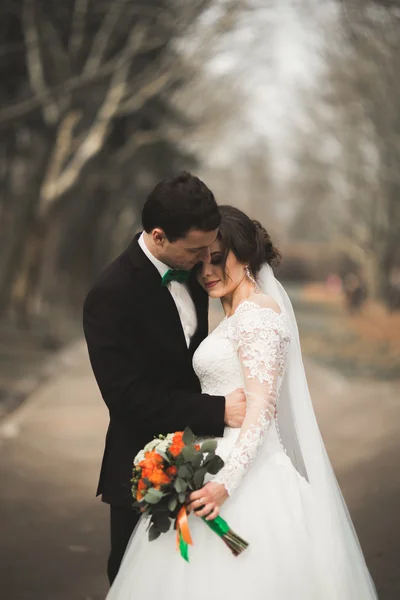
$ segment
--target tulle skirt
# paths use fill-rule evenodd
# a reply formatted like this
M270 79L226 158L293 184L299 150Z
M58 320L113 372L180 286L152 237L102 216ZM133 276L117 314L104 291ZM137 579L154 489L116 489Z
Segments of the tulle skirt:
M330 554L329 539L323 539L316 517L318 509L313 502L312 486L296 470L280 444L276 431L272 429L268 434L266 442L239 487L221 508L221 515L235 532L249 543L249 547L238 557L233 556L223 542L200 518L190 515L189 523L194 545L189 547L190 562L186 563L176 549L174 529L152 542L148 542L147 521L142 518L131 538L117 577L106 600L140 600L138 598L172 600L245 600L368 600L375 597L369 575L348 569L338 578L329 567L330 561L334 564L335 556ZM233 430L219 441L218 452L225 459L237 436L237 432Z

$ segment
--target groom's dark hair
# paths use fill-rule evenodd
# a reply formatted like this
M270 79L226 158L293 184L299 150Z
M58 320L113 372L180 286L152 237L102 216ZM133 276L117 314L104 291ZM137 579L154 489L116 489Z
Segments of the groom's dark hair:
M171 178L158 183L146 199L142 212L142 222L144 230L149 233L157 227L162 229L170 242L183 238L192 229L208 232L218 228L221 221L219 210L213 194L209 188L197 177L187 172L182 172Z

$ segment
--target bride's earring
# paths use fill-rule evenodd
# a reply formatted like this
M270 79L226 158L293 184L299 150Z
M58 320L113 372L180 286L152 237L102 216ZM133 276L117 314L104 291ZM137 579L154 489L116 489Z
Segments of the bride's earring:
M248 265L246 265L245 268L245 272L247 277L253 284L255 293L259 293L260 291L259 285L258 284L254 277L253 277L251 273Z

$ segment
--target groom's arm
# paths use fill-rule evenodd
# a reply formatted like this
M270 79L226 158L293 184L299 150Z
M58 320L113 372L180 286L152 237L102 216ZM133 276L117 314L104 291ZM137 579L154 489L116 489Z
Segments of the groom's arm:
M135 309L126 300L125 296L109 290L93 290L89 295L84 307L84 330L93 371L104 400L112 416L129 421L135 427L152 435L155 430L164 433L181 430L188 426L198 435L222 436L224 428L225 398L187 391L166 389L165 384L156 380L155 375L151 376L143 363L143 356L139 337L134 344L128 337L131 333L126 331L127 318L131 323ZM133 335L136 328L132 327Z

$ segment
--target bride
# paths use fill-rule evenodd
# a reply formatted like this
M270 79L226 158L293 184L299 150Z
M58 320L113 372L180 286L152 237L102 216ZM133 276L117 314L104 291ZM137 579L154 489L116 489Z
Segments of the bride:
M171 531L152 542L148 541L145 518L141 520L129 543L118 575L106 600L135 600L139 598L177 600L214 600L225 597L230 600L368 600L377 598L358 540L323 444L311 402L303 365L296 321L290 301L284 289L274 276L271 266L280 257L262 226L231 206L221 206L222 221L217 240L211 248L211 262L199 265L198 279L211 298L221 298L226 317L200 346L194 356L194 367L205 394L224 395L239 387L244 387L247 400L246 416L241 429L225 428L224 437L218 440L218 454L226 461L223 469L189 498L190 524L194 545L190 550L190 564L186 563L175 549L175 532ZM214 518L220 513L239 535L249 542L248 549L236 558L221 541L198 517Z

